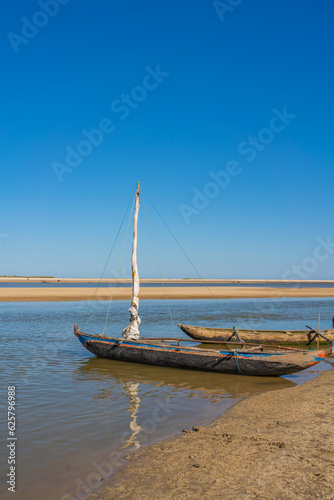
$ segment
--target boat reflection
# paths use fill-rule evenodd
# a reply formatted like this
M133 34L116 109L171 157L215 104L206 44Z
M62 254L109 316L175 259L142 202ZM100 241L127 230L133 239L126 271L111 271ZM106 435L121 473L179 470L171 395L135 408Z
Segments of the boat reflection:
M292 381L276 377L252 377L186 370L115 361L96 357L82 360L73 373L76 381L95 388L92 393L92 400L103 402L103 407L113 434L115 433L117 419L125 423L125 411L130 413L130 421L128 425L128 431L124 433L124 426L121 433L124 438L119 449L129 448L138 449L150 439L150 433L146 428L148 420L154 420L154 414L159 414L159 419L153 424L157 435L163 435L161 430L156 428L157 422L164 422L163 427L169 426L171 435L186 413L193 422L198 417L203 420L217 417L222 411L241 399L253 394L290 387L297 385ZM126 396L128 401L125 406L119 395ZM137 420L140 409L140 416L140 426ZM214 407L209 403L219 403ZM201 416L197 415L197 408Z
M170 368L103 359L98 357L94 358L89 358L81 362L79 367L75 371L75 375L81 380L93 380L108 381L109 390L102 390L97 397L105 397L110 396L110 383L113 378L114 382L145 384L150 384L156 386L168 386L178 389L186 389L194 391L201 391L208 394L214 395L229 394L234 397L245 396L267 391L286 388L297 385L293 382L280 377L261 377L223 374L208 372Z

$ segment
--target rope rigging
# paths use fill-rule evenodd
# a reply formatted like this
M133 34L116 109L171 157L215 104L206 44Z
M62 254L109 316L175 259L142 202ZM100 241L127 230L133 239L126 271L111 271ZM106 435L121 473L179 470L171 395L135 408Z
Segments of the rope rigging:
M130 206L132 205L129 216L126 232L118 265L110 299L107 313L104 325L103 334L104 334L109 316L116 285L119 272L127 239L130 223L134 209L136 188L132 195L122 220L115 237L114 241L93 296L88 307L86 315L83 322L85 324L89 315L90 310L94 301L106 269L127 216ZM140 188L140 196L142 201L146 219L154 253L165 298L167 305L169 315L175 337L176 337L176 333L170 307L167 296L166 289L162 276L157 254L147 213L144 198L144 193L142 188ZM198 276L222 311L221 305L198 271L177 239L145 191L145 196L149 201L155 211L165 227L174 240Z
M85 324L88 318L91 307L97 293L98 289L100 285L105 271L113 251L117 241L119 235L122 228L128 211L130 206L133 201L135 190L134 191L131 197L125 213L121 223L118 230L111 249L101 275L93 296L88 307L86 315L83 320L83 325Z
M143 195L142 190L140 190L141 198L143 205L147 223L150 235L153 248L156 260L159 273L161 281L161 284L163 288L169 314L173 329L174 334L176 338L176 335L175 326L173 320L168 300L165 287L164 285L160 267L157 255L156 249L154 243L152 234L148 218Z
M221 306L218 300L214 295L210 288L207 285L205 281L200 274L194 265L177 239L172 232L167 224L164 220L155 206L146 193L145 194L145 195L148 199L150 202L152 206L170 234L173 238L190 264L195 271L197 275L209 292L218 305L221 310ZM143 192L143 190L141 187L141 191Z
M128 232L134 208L135 199L134 198L129 218L125 236L122 249L121 254L119 261L118 266L116 273L114 284L111 296L109 303L108 311L106 317L103 332L104 335L109 315L111 306L117 281L117 279L122 260L125 246L128 234Z

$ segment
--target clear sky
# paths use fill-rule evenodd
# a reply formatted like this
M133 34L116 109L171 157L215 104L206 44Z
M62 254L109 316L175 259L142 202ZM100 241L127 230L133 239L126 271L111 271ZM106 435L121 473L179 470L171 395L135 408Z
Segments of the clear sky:
M0 20L2 74L1 125L0 250L2 275L38 275L99 277L138 179L202 277L286 278L334 279L333 216L334 201L333 104L333 2L310 0L283 0L279 2L254 0L141 2L58 0L19 0L7 3ZM193 277L197 276L157 216L147 199L147 210L163 277ZM139 230L139 272L144 277L159 277L144 212L141 206ZM125 231L124 227L105 276L116 274ZM121 276L130 276L129 239L120 269Z

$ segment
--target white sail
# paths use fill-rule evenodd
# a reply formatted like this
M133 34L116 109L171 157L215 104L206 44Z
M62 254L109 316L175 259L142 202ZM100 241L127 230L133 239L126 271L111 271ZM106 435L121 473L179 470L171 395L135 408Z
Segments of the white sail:
M139 326L141 322L140 318L138 314L139 304L139 299L138 297L140 285L139 284L139 277L137 263L137 227L139 207L139 181L137 187L135 201L134 223L133 228L132 260L132 298L131 305L129 309L130 315L130 322L128 326L123 330L122 335L125 339L130 339L134 340L139 339L140 335L139 330Z

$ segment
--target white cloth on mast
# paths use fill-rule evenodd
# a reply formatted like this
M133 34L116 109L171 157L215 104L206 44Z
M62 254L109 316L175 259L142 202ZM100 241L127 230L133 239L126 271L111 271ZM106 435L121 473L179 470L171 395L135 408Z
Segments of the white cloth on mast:
M132 298L131 305L129 309L130 315L130 322L128 326L123 330L122 335L125 339L135 340L140 339L139 326L141 322L140 318L138 314L139 304L139 299L138 297L140 285L139 282L139 277L137 263L137 227L139 207L139 182L137 188L135 202L134 224L133 229L132 259Z
M132 305L130 307L128 311L130 312L130 322L128 326L122 331L122 335L125 339L136 340L140 338L139 327L141 320L138 314L139 301L138 297L134 297L132 301Z

